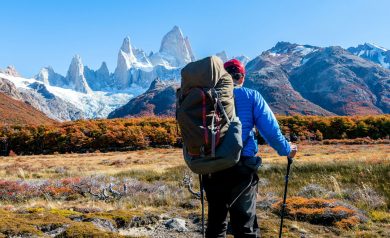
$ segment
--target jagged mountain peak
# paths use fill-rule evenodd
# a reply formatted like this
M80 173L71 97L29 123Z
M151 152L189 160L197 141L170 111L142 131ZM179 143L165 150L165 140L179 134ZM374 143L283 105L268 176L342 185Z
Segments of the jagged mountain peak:
M314 51L315 50L319 49L319 47L317 47L309 45L302 45L294 43L286 42L283 41L279 42L273 47L269 50L264 52L264 53L269 54L269 53L274 54L283 54L298 53L302 55L305 55Z
M367 43L367 42L363 45L367 47L367 48L376 49L380 51L385 52L389 50L385 48L373 43Z
M151 83L149 88L148 91L154 90L159 88L164 87L168 85L167 82L164 81L159 78L156 78L156 79L151 82L153 83Z
M278 41L280 42L277 42L275 46L270 49L270 51L277 53L281 53L285 51L286 49L290 49L298 45L298 44L282 41Z
M122 45L120 49L121 50L126 53L132 53L132 48L131 41L129 36L126 36L123 41Z
M349 52L360 57L380 65L385 68L390 69L390 50L372 43L363 43L365 44L361 44L356 47L351 47L347 49Z
M41 68L41 69L37 75L34 78L42 82L47 85L56 86L62 87L65 83L65 77L55 72L52 66L47 66L43 68Z
M83 76L84 74L84 65L83 65L81 57L77 54L72 58L71 63L67 72L67 79L68 77L77 76Z
M172 48L172 43L176 43L185 42L185 39L181 30L178 26L174 26L169 32L165 34L162 40L159 52L165 52L169 53L172 51L171 46Z
M109 74L109 70L107 65L105 61L103 61L100 67L97 71L102 73L106 73Z
M2 72L9 75L17 77L20 77L21 76L17 70L16 70L15 66L11 65L7 66L5 70L0 70L0 72Z
M222 51L218 53L216 53L216 57L217 55L220 59L221 58L222 61L225 62L229 60L228 56L226 52L227 51L222 50L224 51Z
M244 55L239 55L241 56L235 56L234 58L238 60L244 65L246 66L248 62L252 61L251 60L250 58Z
M174 26L172 30L171 30L163 37L160 48L159 52L161 57L168 62L171 66L176 67L180 67L188 63L193 61L195 58L193 54L192 49L189 42L189 39L184 37L182 31L178 26Z
M68 70L66 78L66 83L64 86L79 92L88 93L92 92L92 91L88 85L84 73L84 66L83 64L80 56L76 54L72 59L71 63Z
M72 57L74 58L72 58L70 67L83 67L82 59L81 59L80 55L76 54L76 55Z

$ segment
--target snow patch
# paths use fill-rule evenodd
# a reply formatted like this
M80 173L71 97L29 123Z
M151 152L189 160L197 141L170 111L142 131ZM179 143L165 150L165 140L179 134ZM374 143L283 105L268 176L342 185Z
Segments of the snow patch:
M371 47L375 49L377 49L383 52L385 52L389 50L385 48L372 43L366 43L366 45Z

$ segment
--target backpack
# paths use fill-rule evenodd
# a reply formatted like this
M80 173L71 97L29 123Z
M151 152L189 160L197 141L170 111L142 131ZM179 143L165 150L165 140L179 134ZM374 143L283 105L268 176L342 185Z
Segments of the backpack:
M176 97L176 119L180 129L183 143L183 153L185 161L188 166L194 173L201 174L209 174L223 170L233 166L239 161L241 150L243 146L241 134L242 129L241 124L235 113L233 90L233 81L228 72L224 69L222 60L214 55L188 64L181 71L181 87L177 90Z

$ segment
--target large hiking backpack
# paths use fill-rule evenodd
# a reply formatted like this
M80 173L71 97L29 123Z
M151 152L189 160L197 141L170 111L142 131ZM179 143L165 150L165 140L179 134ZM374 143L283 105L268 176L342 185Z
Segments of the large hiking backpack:
M195 62L190 63L183 68L181 72L181 88L177 89L176 100L176 118L181 132L183 143L183 153L185 161L190 169L197 174L207 174L216 172L233 166L239 161L241 149L243 147L241 135L241 124L235 113L233 90L233 81L231 77L224 68L222 60L215 56L211 56Z

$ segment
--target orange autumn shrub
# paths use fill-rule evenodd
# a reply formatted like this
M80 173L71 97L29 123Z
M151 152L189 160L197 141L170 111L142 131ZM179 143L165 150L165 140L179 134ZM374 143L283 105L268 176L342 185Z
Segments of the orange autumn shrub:
M286 205L285 216L291 219L296 219L301 221L305 221L310 223L328 226L335 226L339 228L345 229L350 228L366 221L367 219L358 209L334 199L312 198L297 197L293 197L286 200ZM282 200L272 205L272 209L275 214L280 214L281 210Z
M109 151L142 149L150 147L181 146L180 134L175 119L166 117L140 117L134 118L87 120L81 120L52 125L30 125L20 126L0 125L0 155L9 155L11 150L17 155L29 154L76 153L90 152L98 150L102 152ZM381 140L388 141L390 133L390 115L379 115L377 116L328 117L312 116L278 116L277 118L284 134L293 140L310 140L323 141L323 143L333 143L329 140L336 139L343 142L353 139L357 143L363 143Z

